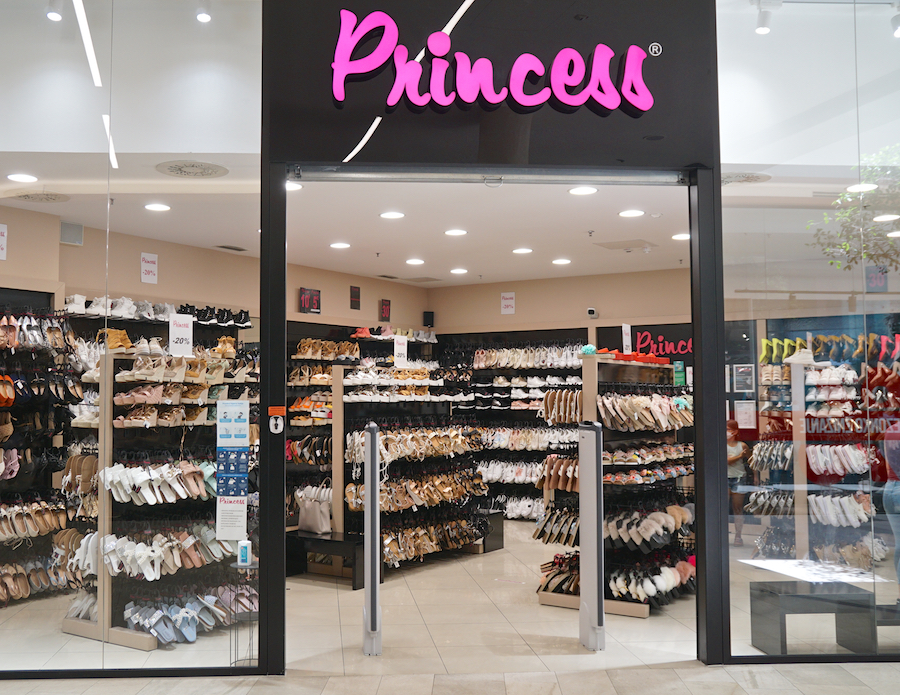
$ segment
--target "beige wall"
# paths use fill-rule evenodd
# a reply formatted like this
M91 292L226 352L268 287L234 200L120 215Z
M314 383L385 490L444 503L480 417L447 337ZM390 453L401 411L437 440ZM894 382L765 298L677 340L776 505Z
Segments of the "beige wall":
M441 332L455 333L509 330L531 330L541 328L571 328L615 325L620 323L647 324L683 323L691 321L689 269L589 276L429 289L429 309L434 311L436 324ZM516 315L500 315L500 292L516 292ZM596 308L600 316L595 320L587 319L587 307Z
M688 269L438 288L427 288L292 265L287 268L287 319L354 326L378 324L379 300L391 299L393 326L421 328L423 311L435 311L436 329L442 332L464 332L587 327L628 323L641 324L690 322L690 275ZM109 294L140 299L247 309L256 316L259 310L259 259L117 233L110 233ZM8 260L0 263L0 286L84 294L91 298L106 294L106 232L86 227L83 247L59 244L59 216L25 211L0 206L0 222L9 226ZM299 288L310 287L321 290L323 314L317 316L298 313ZM159 256L159 284L140 283L140 252L154 253ZM516 292L516 315L500 315L500 292ZM350 310L350 285L361 287L361 310ZM587 307L597 308L600 317L594 321L587 318Z

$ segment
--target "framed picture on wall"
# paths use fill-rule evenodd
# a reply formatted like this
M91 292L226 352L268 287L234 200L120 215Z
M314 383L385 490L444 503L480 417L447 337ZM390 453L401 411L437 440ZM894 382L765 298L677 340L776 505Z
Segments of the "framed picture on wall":
M733 391L736 393L751 393L755 392L755 378L754 365L751 364L733 365Z

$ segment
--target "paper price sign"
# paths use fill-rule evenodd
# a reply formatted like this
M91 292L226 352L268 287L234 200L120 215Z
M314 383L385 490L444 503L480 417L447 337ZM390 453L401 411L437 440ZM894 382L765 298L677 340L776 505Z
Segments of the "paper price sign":
M515 314L515 292L510 292L506 293L501 293L501 315L508 314Z
M158 255L141 252L141 283L158 284Z
M404 368L408 367L408 337L404 336L398 336L394 338L394 366L400 368Z
M192 315L173 314L169 318L169 351L172 356L193 357L193 343L192 339L193 323Z
M8 230L7 225L3 224L0 224L0 260L7 260L7 240Z

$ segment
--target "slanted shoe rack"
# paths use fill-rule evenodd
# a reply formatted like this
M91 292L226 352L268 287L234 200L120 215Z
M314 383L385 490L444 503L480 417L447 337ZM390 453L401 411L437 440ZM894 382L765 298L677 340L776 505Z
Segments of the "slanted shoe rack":
M113 585L114 579L107 570L102 551L102 538L115 532L114 517L114 502L111 494L103 485L98 483L98 504L97 531L100 541L95 562L98 569L96 581L97 591L97 622L74 618L64 618L60 629L64 633L144 651L153 651L159 646L155 635L125 628L114 626ZM105 354L100 360L100 377L97 385L99 389L100 425L97 431L99 443L98 471L114 466L115 431L113 424L116 407L113 402L115 391L115 374L124 362L131 365L135 358L131 356ZM82 319L103 328L110 324L122 325L136 341L138 331L147 331L147 335L160 337L160 344L167 343L168 323L75 315L68 317L70 321ZM219 335L230 335L236 338L238 328L194 325L194 329L200 329L201 342L212 340ZM210 434L210 445L215 446L215 426L196 427ZM189 426L183 425L167 429L183 432ZM127 382L127 386L134 387L146 382ZM158 590L159 581L148 585Z
M674 366L630 361L605 360L595 355L582 355L582 366L583 394L582 417L584 421L598 421L597 397L600 383L670 384L674 383ZM675 443L676 437L675 431L658 433L648 431L622 432L603 426L603 442L619 442L631 439L646 440L651 438L662 443ZM604 613L643 618L648 618L650 614L649 604L617 600L607 597L604 602ZM579 608L580 596L561 596L539 591L538 598L540 604L574 608ZM609 486L603 485L604 497L610 493ZM653 485L642 486L652 490ZM605 576L601 581L605 588Z

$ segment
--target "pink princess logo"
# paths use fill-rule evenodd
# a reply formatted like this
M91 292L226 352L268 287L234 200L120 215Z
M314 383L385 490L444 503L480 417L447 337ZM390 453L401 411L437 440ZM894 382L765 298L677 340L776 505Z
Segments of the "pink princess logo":
M525 85L545 76L546 70L542 61L533 54L524 53L516 58L509 73L507 84L496 91L493 65L489 59L482 57L474 61L463 52L453 53L453 63L444 57L450 53L451 39L447 33L435 32L427 38L427 48L432 57L428 91L422 91L423 66L409 55L409 49L400 43L397 23L386 13L376 10L358 22L355 14L348 10L341 10L341 25L333 62L333 96L338 103L345 101L345 84L349 76L373 73L393 58L395 79L386 101L388 107L396 106L404 95L414 106L423 107L431 103L444 107L449 106L457 99L470 105L480 98L492 105L508 99L523 108L537 108L553 98L565 107L574 109L586 104L610 111L620 108L635 117L652 108L654 100L643 79L642 67L647 53L636 45L629 46L622 62L616 86L609 73L615 52L604 44L597 44L590 58L590 78L581 88L589 69L580 52L565 47L558 52L549 68L549 84L533 93L525 92ZM352 59L353 51L367 35L381 28L383 33L377 45L368 55ZM455 90L447 91L447 76L454 78ZM579 92L569 91L581 87Z

